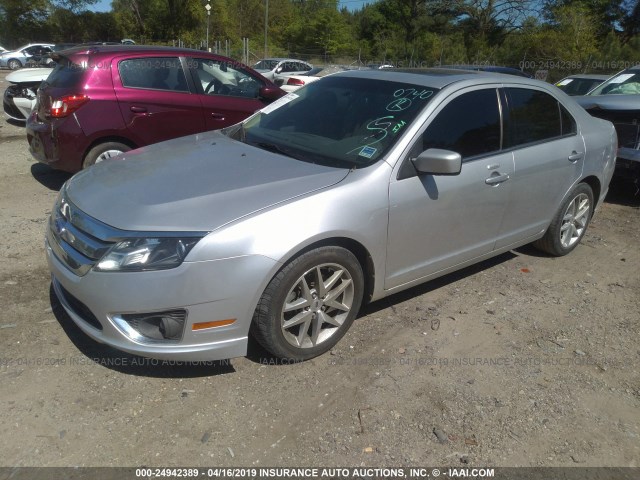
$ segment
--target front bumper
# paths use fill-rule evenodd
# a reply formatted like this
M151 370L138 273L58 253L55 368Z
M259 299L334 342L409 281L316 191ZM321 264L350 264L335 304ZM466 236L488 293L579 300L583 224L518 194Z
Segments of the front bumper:
M640 150L633 148L622 147L618 149L616 165L615 175L619 177L633 178L640 179Z
M95 340L119 350L154 359L181 361L202 361L221 360L246 355L250 323L266 277L276 264L273 260L256 255L204 262L186 262L176 269L148 272L89 272L80 278L58 261L47 240L46 251L55 293L67 313L83 332ZM182 308L188 312L182 339L176 342L138 341L128 336L113 320L116 314L155 312ZM236 319L231 325L199 330L192 330L193 323L216 321L225 319Z
M20 96L20 88L16 85L10 85L5 91L3 97L3 106L5 114L10 118L21 122L25 122L26 118L32 107L32 102ZM25 108L28 108L27 112L25 114Z

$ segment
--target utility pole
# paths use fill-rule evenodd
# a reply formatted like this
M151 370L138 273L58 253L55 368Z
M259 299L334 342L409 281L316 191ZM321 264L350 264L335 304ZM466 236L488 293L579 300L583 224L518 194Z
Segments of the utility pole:
M264 58L267 58L268 54L268 12L269 0L265 0L265 14L264 35Z
M207 14L207 18L206 39L206 51L209 52L209 37L210 17L211 6L209 3L210 0L207 0L207 3L205 7Z

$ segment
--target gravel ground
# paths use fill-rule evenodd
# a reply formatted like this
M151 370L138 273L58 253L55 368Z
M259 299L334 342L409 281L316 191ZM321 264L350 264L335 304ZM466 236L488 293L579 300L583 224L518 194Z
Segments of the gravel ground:
M254 345L249 356L213 365L179 366L127 356L91 341L76 328L52 295L43 249L45 222L58 190L68 176L33 162L28 153L23 126L0 121L0 235L3 240L0 249L0 466L404 466L640 466L640 275L640 196L632 185L614 184L606 203L598 211L581 246L565 258L550 258L526 247L367 306L335 351L303 364L279 364ZM0 90L6 89L5 72L0 72Z

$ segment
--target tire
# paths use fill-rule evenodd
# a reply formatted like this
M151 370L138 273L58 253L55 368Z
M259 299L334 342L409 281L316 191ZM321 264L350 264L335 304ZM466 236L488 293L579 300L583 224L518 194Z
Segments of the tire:
M22 68L22 64L19 60L15 59L12 59L8 61L7 66L12 70L16 70Z
M364 278L361 266L356 257L348 250L338 247L322 247L305 253L291 261L273 278L265 290L256 308L251 328L252 335L267 351L276 357L300 361L311 359L328 351L342 338L353 322L362 302L364 287ZM318 274L323 280L321 289Z
M584 183L579 183L572 191L560 207L543 237L532 244L540 250L555 256L562 256L571 252L580 242L585 233L593 213L594 203L593 191L590 186Z
M86 155L82 164L82 168L85 169L101 161L132 149L129 146L119 142L106 142L94 146Z

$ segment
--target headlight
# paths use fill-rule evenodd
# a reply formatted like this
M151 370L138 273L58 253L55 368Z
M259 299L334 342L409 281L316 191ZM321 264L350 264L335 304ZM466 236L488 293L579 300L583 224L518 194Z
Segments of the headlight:
M113 246L97 264L94 268L98 271L141 271L170 269L179 266L190 251L200 239L200 237L189 237L187 238L139 238L123 240Z

